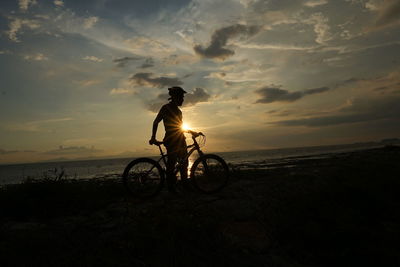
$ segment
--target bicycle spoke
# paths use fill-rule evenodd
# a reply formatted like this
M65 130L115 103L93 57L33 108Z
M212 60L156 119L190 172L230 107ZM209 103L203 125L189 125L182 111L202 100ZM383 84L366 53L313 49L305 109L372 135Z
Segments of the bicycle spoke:
M143 198L152 196L156 194L161 188L162 182L162 171L160 166L154 161L150 159L141 158L130 163L125 170L124 175L124 183L126 187L130 193L137 197Z
M201 191L208 193L214 192L220 190L226 183L228 179L229 173L226 163L222 159L217 156L213 155L205 155L204 157L200 158L195 162L194 167L192 171L192 177L194 181L196 187Z

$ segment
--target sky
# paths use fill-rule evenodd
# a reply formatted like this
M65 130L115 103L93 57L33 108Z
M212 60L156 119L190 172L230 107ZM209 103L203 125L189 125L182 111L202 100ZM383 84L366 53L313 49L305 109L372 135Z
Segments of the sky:
M184 122L207 135L206 151L229 151L324 145L372 141L400 137L400 0L172 0L168 1L106 0L1 0L0 5L0 164L30 162L47 160L135 156L157 153L156 148L148 145L153 121L159 108L168 101L167 87L182 86L187 92L182 110ZM161 140L163 136L162 123L159 127L157 138Z

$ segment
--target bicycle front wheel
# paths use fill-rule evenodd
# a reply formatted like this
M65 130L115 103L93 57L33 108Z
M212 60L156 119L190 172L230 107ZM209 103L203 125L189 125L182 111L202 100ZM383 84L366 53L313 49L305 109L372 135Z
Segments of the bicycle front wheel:
M222 189L227 184L229 177L229 169L225 161L220 157L216 155L210 154L206 154L197 159L193 164L191 171L191 179L195 187L202 192L207 193L213 193L218 191Z
M163 185L164 179L164 173L159 163L151 159L147 158L139 158L129 163L125 169L123 175L123 181L126 188L129 193L133 196L139 198L149 198L155 196L161 189Z

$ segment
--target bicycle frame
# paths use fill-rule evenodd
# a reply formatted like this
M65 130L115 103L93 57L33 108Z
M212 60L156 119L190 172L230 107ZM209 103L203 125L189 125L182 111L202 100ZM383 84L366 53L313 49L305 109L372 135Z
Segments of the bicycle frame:
M200 148L200 144L205 144L205 135L200 132L186 131L191 134L193 143L181 149L186 149L186 153L183 158L177 157L177 164L174 166L168 166L168 153L160 146L164 143L152 139L150 143L158 146L161 156L158 161L153 159L144 157L133 160L125 167L123 175L123 182L129 192L143 198L153 196L159 192L162 188L165 178L167 178L167 183L170 190L174 186L171 182L175 183L178 179L168 179L180 172L181 174L181 179L183 183L189 182L200 191L206 193L211 193L216 192L227 184L229 176L229 168L225 161L219 156L212 154L205 154ZM198 152L198 156L193 162L189 162L189 159L196 150ZM200 139L198 144L197 137L204 136L204 142ZM167 167L171 167L171 172L166 175ZM175 160L175 155L172 155L174 162ZM188 172L186 177L186 168Z
M178 165L179 166L175 167L174 172L175 176L180 170L182 165L182 162L186 162L194 151L197 151L199 155L199 156L203 156L204 154L201 150L199 145L196 140L196 136L192 136L193 144L187 146L186 149L188 150L187 154L183 160L182 158L179 162L178 160ZM156 144L157 145L159 149L161 156L159 160L156 162L160 163L162 159L162 162L163 160L165 166L167 166L167 159L166 161L167 156L162 149L161 145L164 143L160 142Z

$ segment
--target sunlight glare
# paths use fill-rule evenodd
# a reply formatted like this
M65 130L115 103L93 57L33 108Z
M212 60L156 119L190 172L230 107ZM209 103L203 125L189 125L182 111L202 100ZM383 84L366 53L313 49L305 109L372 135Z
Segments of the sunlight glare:
M186 131L190 130L190 126L186 123L183 123L182 126L181 126L184 131Z

